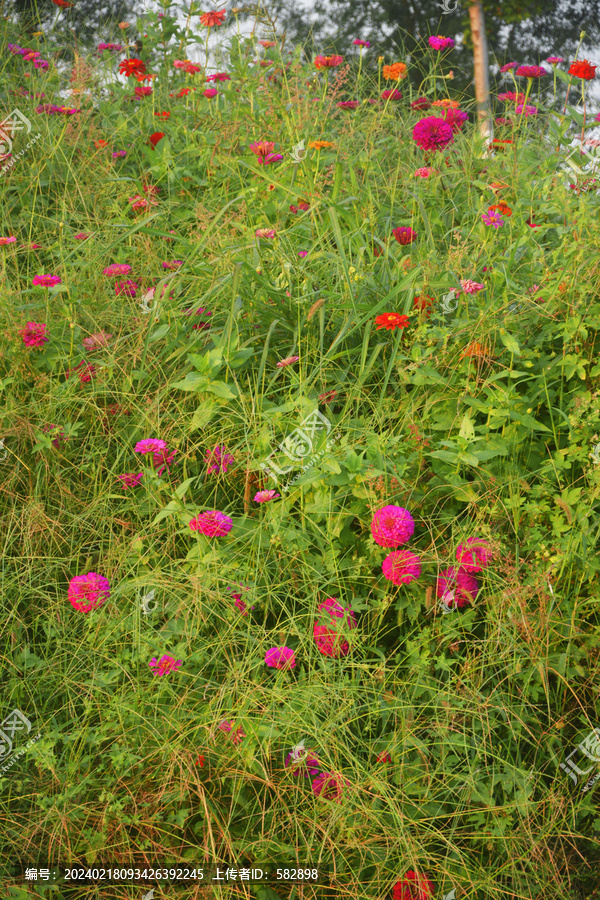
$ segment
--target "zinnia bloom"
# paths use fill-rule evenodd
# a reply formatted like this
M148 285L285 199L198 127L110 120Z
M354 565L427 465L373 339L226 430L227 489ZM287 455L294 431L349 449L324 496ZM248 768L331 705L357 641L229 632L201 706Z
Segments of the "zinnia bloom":
M516 102L520 103L525 101L525 94L521 93L505 92L498 94L498 99L505 102Z
M409 870L400 881L395 884L393 888L393 900L429 900L429 898L433 898L434 890L432 882L425 876L420 876L412 870Z
M468 294L472 294L484 289L485 285L473 281L469 279L461 279L460 282L463 291Z
M594 79L597 65L592 65L587 59L582 61L578 61L571 63L567 74L569 74L582 79L589 80Z
M546 61L552 65L556 65L565 60L561 57L548 57Z
M409 323L408 316L397 313L384 313L376 317L375 321L377 324L377 330L384 328L387 330L394 330L398 328L402 329L408 327Z
M304 777L318 775L320 762L318 758L311 749L305 749L303 740L300 744L296 745L287 756L284 762L286 768L291 765L293 766L293 773L296 775L303 773Z
M266 239L274 239L276 235L275 229L261 228L263 229L257 229L255 233L256 237Z
M153 674L160 677L178 669L182 665L182 660L176 660L172 657L164 654L158 662L156 658L152 658L149 667L154 670Z
M412 133L413 139L418 146L425 150L432 150L443 149L454 141L453 128L445 119L432 116L419 120L415 125Z
M241 726L238 726L234 733L231 736L232 742L235 744L239 743L246 735ZM223 720L219 725L219 729L225 732L230 733L233 727L233 723L227 720Z
M150 143L154 149L158 142L163 139L166 133L160 132L154 132L149 138Z
M7 244L16 242L17 238L14 236L10 236L8 237L0 237L0 245L2 246L7 245Z
M434 298L430 296L422 296L416 295L413 300L413 307L420 312L424 312L426 319L430 317L433 306Z
M444 119L451 126L454 133L460 131L468 118L468 114L460 109L449 108L444 111Z
M516 106L515 113L520 115L521 114L527 117L527 116L538 115L538 108L530 104L526 105L520 104Z
M296 664L295 655L293 650L285 646L274 647L266 651L265 656L265 661L266 665L273 668L282 669L294 668Z
M479 589L478 581L463 568L450 567L441 572L437 579L436 588L437 595L448 608L462 608L470 604L476 599Z
M56 285L62 283L62 279L57 276L44 274L33 277L32 284L35 286L41 286L48 287Z
M338 55L324 56L318 55L315 59L314 64L317 69L326 68L331 68L339 66L343 63L343 57Z
M411 108L415 110L426 110L432 107L432 103L427 97L421 97L411 102Z
M333 143L331 142L321 140L309 141L309 148L318 149L322 149L333 146Z
M165 441L161 439L144 439L144 440L137 442L134 448L134 452L138 452L143 454L154 453L166 449L167 446Z
M373 538L378 545L387 548L395 548L408 542L413 535L415 526L413 518L409 511L401 507L393 505L388 505L375 512L371 525L371 531Z
M441 107L445 109L453 108L455 109L459 107L459 101L446 98L444 98L439 100L433 101L432 106L435 107Z
M221 512L216 510L210 510L200 514L190 521L189 526L191 530L198 531L207 537L224 536L228 534L233 525L232 519Z
M335 104L338 108L355 110L360 104L360 101L341 101Z
M72 374L77 374L81 384L89 383L96 372L96 367L93 365L87 365L83 359L74 369L69 368L65 374L65 378L69 380Z
M492 557L492 554L488 544L485 540L475 537L469 537L465 544L460 544L457 549L456 554L456 558L461 568L468 572L478 572L487 566Z
M382 99L388 100L389 99L395 100L399 100L403 97L402 92L395 89L391 90L384 90L381 95Z
M55 424L48 424L44 426L43 431L45 434L54 431L54 429L59 429L58 431L54 432L54 436L51 442L54 447L58 449L62 443L64 443L68 440L68 436L64 432L61 427Z
M485 347L476 342L472 342L467 347L460 355L459 359L479 357L483 359L487 357L488 353Z
M137 283L129 280L128 281L118 282L115 283L115 295L119 297L122 293L130 297L135 297L137 292L138 287Z
M213 98L219 93L217 89L215 88L208 88L203 91L203 95L209 99Z
M512 216L512 209L504 201L500 201L498 204L488 207L488 211L497 210L503 215L510 217Z
M103 331L98 333L95 333L88 337L83 339L83 345L89 352L106 346L112 335Z
M397 62L390 65L383 66L382 73L385 80L401 80L406 77L407 69L407 65L401 62Z
M500 213L496 211L485 213L482 214L482 218L485 224L492 225L496 229L504 225L505 224Z
M132 267L128 264L112 264L106 268L102 272L102 274L109 276L125 275L132 271Z
M266 502L277 498L281 496L281 495L273 490L264 490L256 493L254 500L255 502L260 503Z
M294 363L299 360L299 356L292 356L294 357L289 357L279 361L276 365L277 368L283 368L293 364Z
M138 473L127 473L117 476L122 483L121 487L124 489L131 487L136 487L140 482L143 477L143 472Z
M423 167L416 169L414 173L413 172L413 177L423 177L423 178L431 176L432 169L427 167Z
M405 245L409 244L416 240L418 234L413 229L407 226L400 226L392 231L393 235L400 244Z
M350 782L341 776L337 776L327 772L321 772L312 783L312 789L315 796L320 796L326 799L339 802L343 791L344 785L348 786Z
M521 66L516 69L515 75L530 78L538 78L548 74L544 68L540 66Z
M370 42L368 41L363 40L359 39L354 39L352 43L355 45L362 47L370 47Z
M429 36L429 45L434 49L439 51L448 48L452 48L456 45L454 39L448 37L439 36Z
M228 467L236 461L231 454L229 454L224 446L215 445L212 451L206 450L205 461L214 463L208 469L209 472L220 472L227 473Z
M99 608L107 601L110 595L110 586L108 581L105 577L93 572L91 572L85 575L73 577L69 583L68 594L68 598L74 608L79 611L87 613L94 609Z
M208 28L222 25L226 15L226 10L224 9L217 12L212 12L203 13L200 17L200 23Z
M206 81L209 82L216 82L214 81L221 82L231 80L231 76L227 73L216 73L206 77Z
M146 64L141 59L133 58L121 60L119 67L119 74L123 74L128 78L132 75L141 75L146 73Z
M79 233L74 235L74 239L79 240L85 240L89 238L91 234L85 233Z
M397 585L407 584L419 578L421 572L420 557L406 550L398 550L389 554L383 562L382 569L385 578Z
M318 606L319 613L317 621L313 628L313 633L318 649L322 654L335 658L348 655L350 647L348 641L344 639L341 629L345 628L351 630L357 627L355 613L349 608L344 608L333 598L328 598ZM323 623L323 617L327 617L327 622Z
M47 325L42 323L28 322L26 326L18 331L21 336L24 344L29 347L34 347L43 346L44 343L48 342L48 338L46 335L48 329Z

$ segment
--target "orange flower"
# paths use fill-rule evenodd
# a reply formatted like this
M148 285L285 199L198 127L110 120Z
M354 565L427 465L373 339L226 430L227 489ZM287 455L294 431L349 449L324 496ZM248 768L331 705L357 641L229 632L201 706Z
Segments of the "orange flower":
M495 210L508 217L512 217L512 210L505 201L500 200L498 204L494 205L488 207L488 212Z
M328 147L333 146L332 142L318 140L309 142L309 148L316 149L322 149Z
M461 353L459 359L463 359L467 357L477 357L484 358L489 357L487 349L480 344L475 342L469 344L465 350Z
M398 62L387 66L383 66L383 77L387 80L401 80L406 77L407 69L406 63Z
M200 16L200 22L207 27L219 26L223 23L226 13L225 9L218 12L209 12L205 13Z
M425 313L425 319L430 317L433 306L433 302L434 298L428 295L426 296L415 296L413 300L413 307L418 310Z
M582 61L578 61L571 63L568 73L571 75L587 80L592 80L595 76L597 66L591 64L587 59Z
M127 75L126 77L133 75L137 76L142 75L146 72L146 64L141 59L135 58L129 58L121 61L119 65L119 74Z
M491 182L490 187L495 193L503 189L508 189L508 185L504 183L500 182Z
M393 330L397 328L401 329L406 328L409 324L408 316L396 313L385 313L376 317L375 321L377 324L377 330L384 328L387 330Z
M460 101L453 100L444 98L446 99L437 100L432 102L432 106L438 107L449 108L458 108Z
M95 146L97 149L108 146L108 142L105 140L100 139L95 141Z

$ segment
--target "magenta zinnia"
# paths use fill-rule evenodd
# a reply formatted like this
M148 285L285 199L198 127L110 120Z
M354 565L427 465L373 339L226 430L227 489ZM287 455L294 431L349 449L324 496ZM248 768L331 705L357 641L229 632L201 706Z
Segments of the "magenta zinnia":
M391 553L387 556L382 565L382 570L386 579L397 585L407 584L419 578L421 572L420 557L406 550L399 550Z
M103 270L102 274L109 276L125 275L132 271L132 266L125 264L112 264Z
M153 674L160 677L165 675L170 672L178 669L182 665L182 660L176 660L172 657L164 654L158 662L156 658L152 658L149 667L154 670Z
M121 486L124 490L130 487L136 487L140 482L143 476L143 472L135 474L136 473L127 473L117 476L120 481L122 482Z
M207 471L211 472L222 472L226 474L229 466L235 462L234 457L230 454L229 454L224 446L215 445L213 451L207 450L205 457L205 462L212 462L212 464Z
M258 503L268 502L281 496L281 495L273 490L264 490L256 493L254 501Z
M265 656L265 663L270 667L280 669L294 668L296 664L295 655L293 650L285 646L274 647L266 651Z
M515 75L530 78L538 78L548 74L548 73L543 67L539 66L521 66L516 69Z
M394 548L409 541L413 534L415 526L413 518L409 511L401 507L393 505L388 505L375 512L371 525L371 532L376 544L386 548Z
M31 347L39 347L48 341L46 334L48 327L47 325L42 323L28 322L26 326L18 331L21 336L25 345Z
M487 566L492 557L492 554L488 544L485 540L475 537L469 537L465 544L460 544L457 549L456 558L462 569L469 572L478 572Z
M33 277L32 284L35 286L39 286L48 287L56 285L62 283L62 279L57 276L44 274Z
M416 240L418 234L413 229L407 226L400 226L392 231L393 235L398 242L403 245L406 245Z
M344 639L340 629L344 628L351 630L357 627L355 615L349 607L344 608L333 598L328 598L318 606L319 613L318 620L313 629L313 634L319 650L322 654L335 658L348 655L350 647L348 641Z
M209 510L200 514L190 521L189 526L191 530L200 532L208 537L223 536L227 535L231 529L233 525L232 519L221 512L216 510Z
M479 589L478 581L463 568L451 567L441 572L437 579L436 588L437 595L448 608L462 608L470 604L476 599Z
M454 139L452 127L445 119L432 116L419 120L415 125L412 133L413 139L418 146L425 150L436 150L443 149L447 146L452 143Z
M347 786L351 783L341 776L337 776L327 772L321 772L317 778L312 783L312 789L314 794L328 800L332 800L339 802L345 785Z
M135 444L134 451L144 454L157 452L166 449L167 446L165 441L160 439L145 439Z
M432 48L437 50L441 50L454 47L455 43L454 39L448 37L439 36L429 36L429 44Z
M87 613L94 609L101 607L108 599L110 595L110 588L108 580L104 577L94 572L72 578L69 584L68 593L68 598L74 608L79 611Z

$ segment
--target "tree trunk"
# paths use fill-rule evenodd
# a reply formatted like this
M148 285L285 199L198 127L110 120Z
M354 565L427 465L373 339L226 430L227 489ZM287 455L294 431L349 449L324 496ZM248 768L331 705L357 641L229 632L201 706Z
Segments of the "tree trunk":
M480 124L480 132L486 143L485 157L489 155L488 144L493 140L493 130L489 94L489 67L487 45L484 23L484 15L481 0L474 0L469 7L469 11L473 43L475 92L478 106L478 116Z

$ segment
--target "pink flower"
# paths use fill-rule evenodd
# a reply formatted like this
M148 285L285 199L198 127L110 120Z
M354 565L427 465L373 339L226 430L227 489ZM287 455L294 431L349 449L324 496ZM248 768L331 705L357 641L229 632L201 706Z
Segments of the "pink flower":
M525 95L521 93L517 94L513 92L506 92L498 94L498 99L505 102L521 102L525 100Z
M492 225L496 229L504 225L505 223L500 213L496 211L481 214L483 222L488 225Z
M455 133L461 130L464 124L468 119L468 114L460 109L449 108L444 111L444 119L451 126L454 133Z
M73 369L69 368L65 374L66 381L70 379L71 375L77 374L81 384L89 383L97 371L95 366L87 364L83 360Z
M500 67L500 72L503 73L507 72L518 67L518 62L510 62Z
M281 495L273 490L264 490L256 493L254 500L255 502L260 503L266 502L277 498L281 496Z
M132 271L132 266L125 264L112 264L103 270L102 274L109 276L127 275L128 273Z
M176 450L170 452L165 448L154 452L153 459L156 472L159 476L163 473L164 469L169 467L177 452Z
M432 107L432 103L428 98L424 97L420 97L410 103L411 108L415 110L424 110L428 109Z
M530 78L538 78L548 74L544 68L540 66L521 66L516 69L515 75Z
M515 110L516 114L523 114L526 116L530 116L537 115L538 111L537 107L529 104L528 105L518 104Z
M135 297L137 292L138 286L136 282L128 280L129 281L115 282L115 293L117 297L123 294L130 297Z
M164 269L173 270L179 268L183 263L182 259L169 262L162 262L161 264Z
M343 792L344 784L347 786L351 783L341 776L337 776L327 772L321 772L312 783L312 789L315 796L320 796L326 799L339 802Z
M68 594L68 598L74 608L79 611L87 613L94 609L99 608L107 601L110 595L110 588L108 580L104 577L94 572L91 572L85 575L73 577L69 583Z
M362 47L370 47L370 42L368 41L363 40L359 39L354 39L352 43L355 45Z
M261 228L263 229L258 229L255 233L256 237L266 239L271 239L275 238L276 234L275 229Z
M304 258L307 256L308 252L309 251L301 250L303 251L298 251L298 256L302 257L300 258ZM600 117L600 114L599 115Z
M14 236L10 236L8 237L0 237L0 246L3 246L17 241L17 238Z
M158 662L156 658L152 658L149 667L154 670L153 674L160 677L178 669L182 665L182 660L176 660L172 657L164 654Z
M434 49L438 50L443 50L448 48L452 48L456 45L454 39L437 35L439 36L429 36L429 45Z
M342 101L335 103L338 108L355 110L360 104L360 101Z
M432 169L427 167L422 167L415 170L412 177L423 177L423 178L431 176Z
M377 758L377 762L382 763L391 763L392 759L390 753L385 751L378 754Z
M388 505L375 512L371 525L371 532L376 544L386 548L394 548L409 541L413 534L415 526L413 518L409 511L401 507L393 505Z
M60 429L55 433L55 436L51 443L54 447L58 449L62 443L64 443L68 440L68 436L63 432L62 428L54 424L45 425L42 432L47 433L52 432L56 428Z
M465 293L470 294L475 293L485 288L485 285L473 281L469 279L461 279L460 282L462 288Z
M219 93L217 89L213 88L208 88L203 91L203 95L209 99L213 98Z
M215 445L214 450L206 452L205 461L208 462L214 461L208 471L211 472L221 472L226 473L229 466L235 462L234 457L227 452L225 446Z
M238 726L235 732L231 735L232 741L235 744L239 743L246 735L241 726ZM227 720L223 720L219 725L219 729L225 732L230 733L233 727L233 723Z
M273 153L275 145L274 142L266 141L262 141L258 142L255 142L249 145L249 149L257 156L257 161L259 165L268 165L269 163L283 158L282 154L277 154Z
M143 476L143 472L141 472L136 474L132 473L128 473L117 476L122 482L121 488L125 489L138 486Z
M88 337L83 339L83 345L89 352L106 346L112 335L103 331L101 332L95 333Z
M478 581L462 568L450 567L441 572L437 579L436 588L437 595L448 608L463 608L476 599L479 589Z
M436 150L443 149L454 141L452 126L443 118L432 116L419 120L415 125L412 133L413 139L418 146L425 150Z
M336 658L347 655L350 648L349 642L345 640L342 633L342 629L352 630L357 627L355 614L349 607L343 608L333 597L327 599L317 607L321 611L313 628L313 634L318 648L321 654ZM323 624L323 617L327 617L326 624Z
M79 233L74 235L74 239L79 240L85 240L89 238L91 234L85 233Z
M46 334L48 327L47 325L42 323L28 322L26 326L18 331L21 336L22 336L23 342L26 346L33 347L41 346L48 341Z
M381 95L382 99L389 100L387 99L396 100L400 100L402 97L402 92L395 89L391 90L384 90Z
M409 244L415 241L417 237L417 233L411 228L407 226L402 226L393 230L392 233L395 238L400 244L405 245Z
M160 439L144 439L144 440L137 442L134 448L134 452L138 452L143 454L154 453L166 449L167 446L165 441Z
M207 77L206 80L208 82L221 82L231 80L230 74L224 73L216 73Z
M476 537L469 537L465 544L460 544L457 549L456 554L456 558L460 565L460 568L468 572L478 572L487 566L492 557L492 553L489 548L489 544L484 540Z
M419 578L421 571L420 559L417 555L405 550L399 550L391 553L387 556L382 565L382 570L386 579L397 585L407 584Z
M266 651L265 658L265 663L270 667L282 669L294 668L296 664L295 655L293 650L284 646L279 647L274 647Z
M62 283L62 279L57 276L44 274L33 277L32 284L35 286L41 286L48 287L56 285Z
M299 356L292 356L294 357L289 357L279 361L276 365L277 368L283 368L293 364L299 360Z
M304 740L301 744L297 745L287 756L284 762L284 767L292 766L293 774L298 775L302 772L305 778L319 774L319 768L320 762L313 750L304 748Z
M227 535L231 529L233 525L232 519L221 512L216 510L209 510L200 514L190 521L189 526L192 531L198 531L208 537L223 536Z
M548 57L546 61L552 65L556 65L565 60L561 57Z

